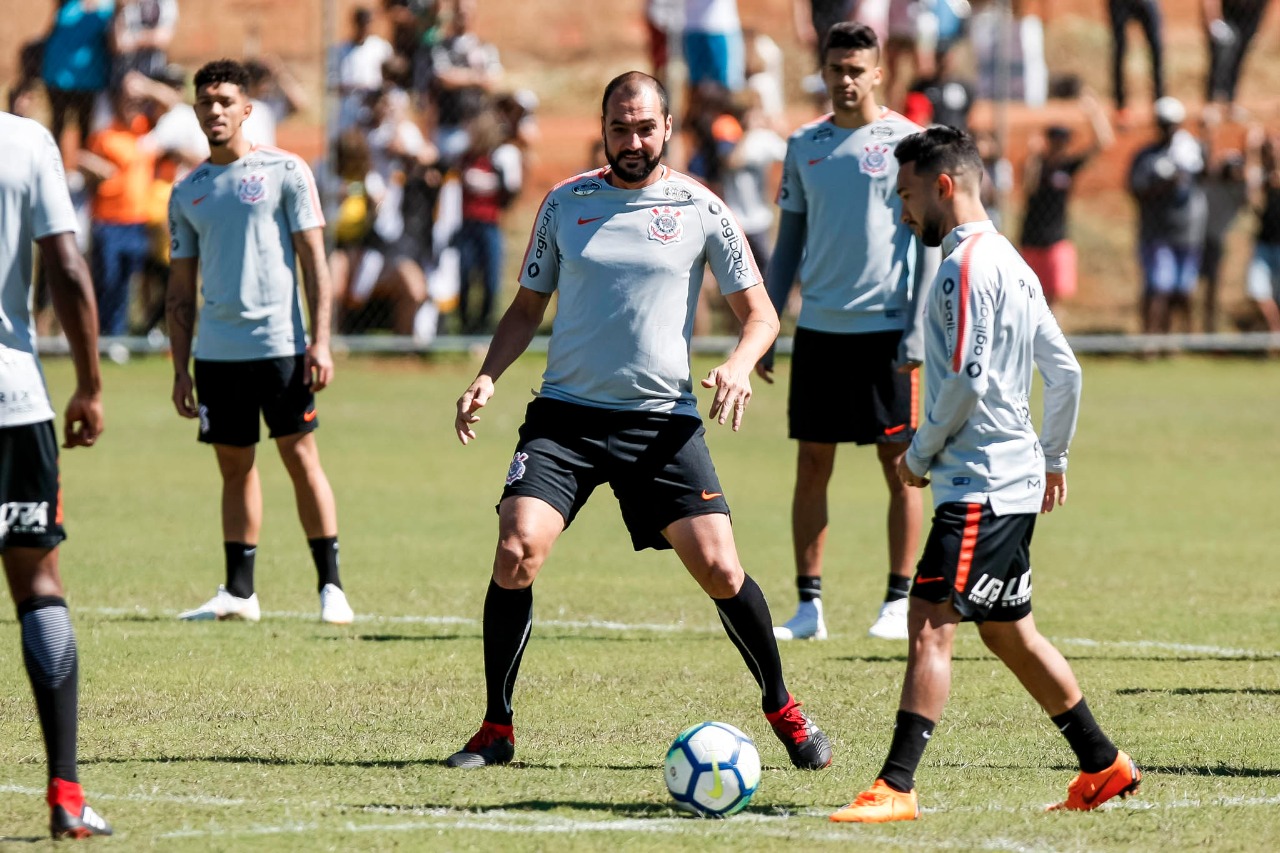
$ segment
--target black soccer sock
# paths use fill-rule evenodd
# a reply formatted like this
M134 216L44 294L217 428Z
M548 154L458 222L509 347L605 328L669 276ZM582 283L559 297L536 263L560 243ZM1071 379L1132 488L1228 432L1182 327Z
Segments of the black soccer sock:
M1079 703L1064 713L1050 718L1064 736L1075 753L1082 771L1088 773L1100 772L1110 766L1115 760L1119 751L1097 724L1083 696Z
M900 600L907 598L911 587L911 578L893 574L889 574L887 587L884 601L888 602Z
M491 579L485 601L483 613L483 647L487 701L485 721L503 725L512 725L513 714L512 701L514 686L524 651L530 638L532 621L532 586L521 589L504 589Z
M318 576L318 591L328 584L332 584L342 589L339 573L339 550L338 537L321 537L308 540L309 545Z
M920 715L899 710L896 716L895 727L890 750L879 776L893 789L902 792L910 792L914 787L914 774L919 764L936 724Z
M798 575L796 578L796 585L800 603L821 599L822 595L822 578L819 576L810 576Z
M745 575L742 586L736 595L727 599L713 599L728 636L740 652L748 668L762 690L762 708L765 713L773 713L784 707L790 697L784 682L777 643L773 631L771 614L762 591L750 575Z
M257 546L238 542L224 542L226 573L226 580L224 587L231 595L241 598L250 598L254 593L254 572Z
M75 636L70 622L65 599L54 596L33 596L16 605L20 623L24 660L33 690L45 743L50 779L56 778L78 783L76 763L78 658Z

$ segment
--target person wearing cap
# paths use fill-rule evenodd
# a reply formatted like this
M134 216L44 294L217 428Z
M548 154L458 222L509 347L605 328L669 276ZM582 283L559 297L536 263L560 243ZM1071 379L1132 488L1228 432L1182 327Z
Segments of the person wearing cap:
M1204 151L1200 141L1182 127L1187 111L1179 100L1167 96L1157 100L1154 105L1157 138L1137 153L1129 170L1128 187L1137 204L1139 216L1138 248L1143 275L1142 322L1144 332L1152 335L1171 331L1171 312L1182 313L1189 327L1189 301L1197 280L1207 217L1207 203L1199 180L1205 169Z
M1071 142L1073 134L1069 127L1057 125L1047 128L1043 138L1032 138L1025 169L1023 185L1028 188L1021 234L1021 254L1040 280L1046 300L1054 308L1061 299L1073 297L1077 283L1077 258L1075 245L1067 235L1067 202L1074 187L1076 173L1094 157L1114 143L1114 133L1102 107L1092 92L1085 90L1078 101L1092 129L1093 139L1089 149L1073 149Z

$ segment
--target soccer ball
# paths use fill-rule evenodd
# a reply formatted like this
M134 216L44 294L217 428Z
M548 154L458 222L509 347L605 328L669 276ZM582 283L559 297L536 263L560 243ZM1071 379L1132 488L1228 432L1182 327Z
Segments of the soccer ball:
M678 735L668 751L665 761L665 775L667 786L678 808L703 817L726 817L743 809L757 790L761 776L761 765L758 752L750 737L732 725L719 722L705 722L690 727Z

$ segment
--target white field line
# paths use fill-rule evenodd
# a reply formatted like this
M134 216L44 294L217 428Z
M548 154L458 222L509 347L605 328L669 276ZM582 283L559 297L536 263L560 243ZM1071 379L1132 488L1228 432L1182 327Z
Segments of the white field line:
M1280 651L1152 641L1101 641L1088 638L1054 637L1052 641L1056 643L1097 648L1160 651L1225 657L1280 658ZM683 623L628 623L610 620L571 620L535 619L535 629L540 626L570 629L644 633L720 633L721 628L710 624L702 626ZM479 626L481 621L470 617L414 615L361 615L354 617L358 624L405 624ZM141 608L104 608L85 608L80 611L108 617L137 616L177 617L178 611ZM281 611L263 611L264 618L301 621L318 621L318 614L311 612Z
M135 802L214 806L244 806L248 801L243 799L198 795L157 795L137 793L122 794L90 793L87 798L94 800L111 800ZM44 797L45 789L13 785L0 785L0 793L11 793Z

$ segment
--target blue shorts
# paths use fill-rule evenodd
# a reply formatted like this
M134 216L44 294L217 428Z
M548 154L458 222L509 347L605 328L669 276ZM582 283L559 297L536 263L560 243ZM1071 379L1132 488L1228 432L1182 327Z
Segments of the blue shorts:
M738 91L743 88L745 79L745 55L741 33L717 33L685 31L683 41L685 62L687 67L689 84L694 86L707 81L716 82L732 91Z
M1152 241L1140 244L1140 260L1143 270L1145 291L1147 295L1189 295L1193 292L1199 275L1200 263L1200 248L1176 246L1168 243Z
M1280 244L1258 242L1247 271L1246 280L1246 291L1249 298L1258 301L1272 300L1280 302Z

